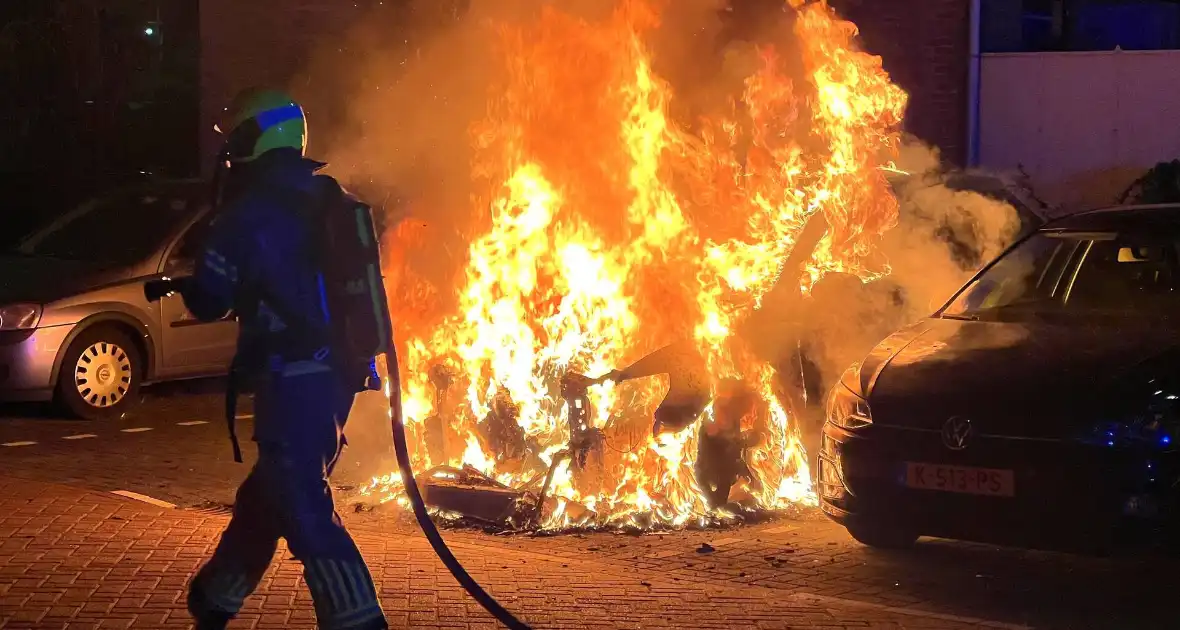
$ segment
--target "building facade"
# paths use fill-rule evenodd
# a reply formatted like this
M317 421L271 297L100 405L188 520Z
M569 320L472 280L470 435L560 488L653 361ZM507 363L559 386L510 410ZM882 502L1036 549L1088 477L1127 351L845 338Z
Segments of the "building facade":
M195 147L199 113L197 7L191 0L34 0L3 3L0 13L0 133L0 184L19 212L8 213L0 243L8 243L58 213L103 190L141 179L145 175L188 176L199 166Z
M1130 184L1156 163L1180 159L1180 94L1174 88L1180 76L1180 3L1167 0L975 0L979 6L979 37L976 155L979 165L994 169L1020 169L1028 173L1039 196L1071 209L1117 203Z

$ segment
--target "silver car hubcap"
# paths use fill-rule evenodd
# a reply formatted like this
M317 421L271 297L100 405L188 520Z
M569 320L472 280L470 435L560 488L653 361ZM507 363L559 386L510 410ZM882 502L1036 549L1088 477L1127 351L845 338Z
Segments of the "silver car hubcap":
M106 342L97 342L85 350L77 361L75 369L75 380L78 393L91 406L101 408L109 407L118 403L126 394L130 388L132 375L131 362L125 351L117 345Z

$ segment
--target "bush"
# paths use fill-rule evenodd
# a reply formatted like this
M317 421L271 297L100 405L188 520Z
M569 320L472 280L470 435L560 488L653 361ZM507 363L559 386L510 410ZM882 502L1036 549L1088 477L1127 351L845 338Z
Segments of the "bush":
M1160 162L1138 179L1124 192L1119 201L1122 204L1147 204L1180 203L1180 160L1175 160L1168 162Z

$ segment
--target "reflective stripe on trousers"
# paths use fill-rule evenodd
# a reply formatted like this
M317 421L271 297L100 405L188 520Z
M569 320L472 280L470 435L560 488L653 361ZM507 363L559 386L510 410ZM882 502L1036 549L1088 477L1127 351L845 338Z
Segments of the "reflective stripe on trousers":
M362 557L332 507L330 491L325 482L318 490L308 486L276 488L275 483L291 486L272 476L271 464L260 462L246 479L238 493L233 516L212 558L200 571L194 581L204 599L197 605L236 615L248 596L256 589L272 560L280 537L286 538L292 554L303 563L305 579L314 601L319 627L328 630L382 627L372 625L383 618L374 583ZM273 472L283 476L291 472L288 467L278 466Z
M383 614L379 606L375 587L367 568L363 562L354 562L317 558L304 561L304 574L315 604L317 620L321 628L327 629L369 627L378 619L383 619Z

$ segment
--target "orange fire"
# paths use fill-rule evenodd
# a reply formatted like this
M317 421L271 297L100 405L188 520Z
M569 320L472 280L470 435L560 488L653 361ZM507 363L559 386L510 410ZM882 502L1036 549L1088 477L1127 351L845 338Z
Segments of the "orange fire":
M438 464L470 465L510 485L535 484L571 437L557 383L567 371L598 376L677 340L694 339L715 383L743 381L759 399L739 422L757 436L744 455L756 479L737 491L766 509L814 501L807 461L792 421L775 393L776 374L735 331L773 285L807 218L821 211L831 226L801 280L804 291L827 271L847 271L869 278L888 271L873 256L878 237L895 223L898 209L881 172L897 151L906 94L891 83L878 58L857 50L855 28L822 2L789 1L784 9L797 13L780 45L762 47L760 66L726 115L705 117L693 133L670 118L671 87L653 71L646 38L658 24L660 8L654 0L620 0L610 17L594 23L549 6L532 22L501 25L497 31L508 79L490 93L486 118L471 129L477 155L472 177L486 193L473 201L482 232L471 239L454 312L440 306L451 288L435 286L409 271L407 258L432 255L427 227L405 224L387 235L387 276L400 339L406 416L419 472ZM591 420L606 442L584 467L558 466L544 525L683 524L710 512L692 472L701 425L715 422L713 406L681 433L652 437L651 413L667 387L667 379L656 378L590 387ZM517 406L516 421L530 455L506 457L487 438L489 412L506 399ZM429 376L440 363L453 370L452 400L437 399ZM399 479L392 475L374 480L364 491L385 501L399 496ZM445 448L430 447L430 416L443 418ZM806 69L801 83L787 79L787 58Z

